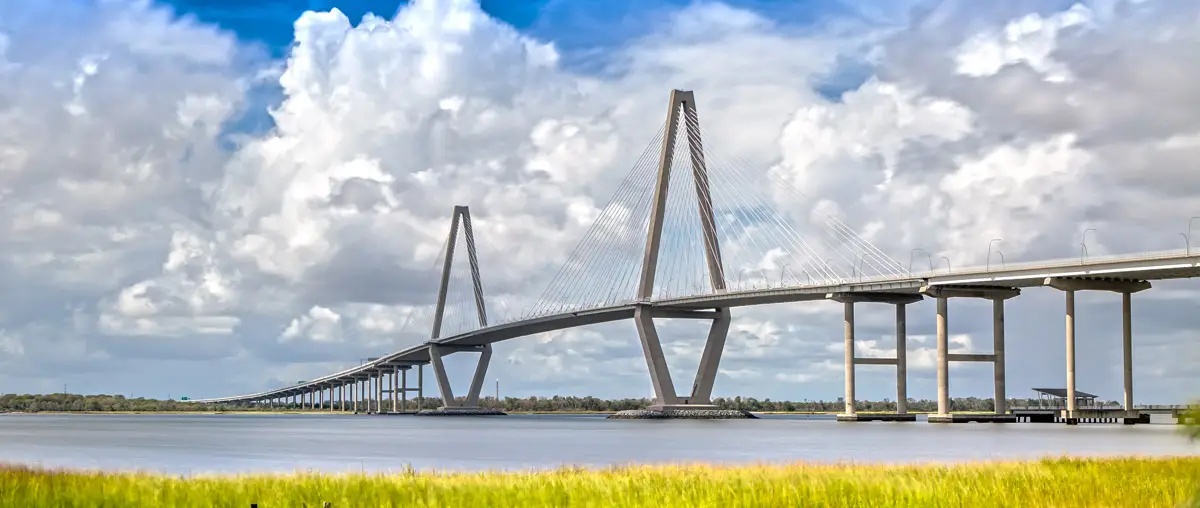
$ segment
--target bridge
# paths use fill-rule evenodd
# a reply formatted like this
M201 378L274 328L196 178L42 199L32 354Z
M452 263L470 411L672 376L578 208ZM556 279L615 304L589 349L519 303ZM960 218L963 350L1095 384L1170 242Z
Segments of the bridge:
M928 298L936 299L937 389L938 410L930 422L1013 421L1005 402L1004 302L1031 288L1046 288L1064 293L1067 402L1062 418L1070 423L1082 414L1075 402L1075 292L1100 291L1121 294L1125 419L1139 419L1133 393L1131 295L1151 288L1151 281L1200 276L1200 256L1186 249L1119 256L1089 257L1084 246L1079 258L1008 264L990 243L987 263L980 267L936 267L928 252L929 270L914 272L891 258L832 215L791 213L776 206L779 199L808 200L777 173L757 171L746 160L722 158L704 144L693 92L673 90L670 97L667 117L659 132L538 299L524 304L521 311L497 322L488 319L498 300L484 291L481 262L468 206L454 207L449 234L438 257L441 267L436 303L419 315L432 319L426 339L340 372L260 393L196 400L200 403L272 404L286 401L334 410L365 401L367 411L382 411L383 393L390 393L393 413L412 390L421 394L425 364L431 366L443 406L426 412L438 414L480 414L479 397L495 343L553 331L624 320L635 323L656 399L647 410L660 416L718 414L710 399L734 308L793 302L832 301L844 305L845 408L838 420L912 420L907 408L906 305ZM711 323L690 392L679 394L667 366L655 318L700 320ZM950 299L987 299L993 304L993 346L991 352L949 353ZM950 362L985 362L994 365L994 415L961 415L950 412ZM895 310L896 356L889 358L855 357L855 307L867 303L893 305ZM855 372L858 365L887 365L896 368L897 412L891 415L859 415L855 406ZM467 352L480 354L465 398L455 398L443 360L446 355ZM497 256L496 271L503 272L512 256ZM409 388L407 372L417 367L417 388Z

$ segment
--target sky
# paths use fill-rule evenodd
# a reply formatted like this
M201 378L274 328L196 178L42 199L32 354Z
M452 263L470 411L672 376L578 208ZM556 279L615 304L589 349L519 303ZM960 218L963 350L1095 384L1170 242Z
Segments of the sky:
M834 2L534 1L417 0L405 5L380 0L220 1L75 0L0 4L0 281L9 290L0 296L0 392L71 392L195 398L255 392L330 373L422 340L407 325L434 305L436 265L453 205L471 205L487 285L509 299L495 313L512 315L537 299L656 135L670 88L694 90L709 152L743 162L748 175L778 175L809 198L769 193L772 204L807 226L833 215L900 263L929 261L960 266L988 263L992 238L1008 263L1113 254L1183 248L1191 217L1200 215L1200 67L1200 4L1167 0ZM832 400L842 395L842 308L834 303L813 302L738 309L713 395ZM633 323L616 323L515 339L497 345L487 377L499 381L503 395L647 397L650 384ZM1198 283L1172 280L1134 297L1134 375L1138 403L1177 403L1200 395ZM1062 293L1036 288L1007 303L1007 376L1011 397L1065 384ZM1078 296L1078 388L1116 401L1122 397L1119 295L1086 292ZM933 303L927 300L909 308L909 396L934 398ZM990 302L955 299L951 304L951 340L955 351L990 352ZM857 312L860 356L894 355L890 308L863 304ZM671 325L663 338L677 386L686 387L699 356L703 329ZM990 365L952 365L952 396L991 396ZM859 398L895 397L893 369L866 365L857 373ZM473 357L448 357L457 391L466 386ZM771 264L734 240L727 247L745 266Z

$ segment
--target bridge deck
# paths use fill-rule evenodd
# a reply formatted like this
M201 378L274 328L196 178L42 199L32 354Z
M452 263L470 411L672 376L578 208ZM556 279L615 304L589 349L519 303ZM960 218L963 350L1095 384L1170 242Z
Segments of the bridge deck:
M254 394L194 400L203 403L254 401L289 396L364 378L381 369L430 363L428 344L464 347L475 347L534 334L632 318L636 305L648 305L667 313L696 310L819 300L840 293L900 293L917 294L925 287L948 286L978 286L1020 288L1041 287L1054 278L1076 278L1129 281L1146 281L1200 277L1200 256L1178 250L1123 256L1113 256L970 268L957 271L934 271L903 276L865 278L860 280L775 288L763 288L681 297L670 297L641 303L634 301L618 306L578 310L497 325L412 346L389 354L374 361L300 384Z

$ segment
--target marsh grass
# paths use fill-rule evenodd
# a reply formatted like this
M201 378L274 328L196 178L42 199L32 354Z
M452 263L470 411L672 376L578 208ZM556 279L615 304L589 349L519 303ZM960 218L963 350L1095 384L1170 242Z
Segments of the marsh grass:
M1057 507L1184 507L1200 488L1200 457L1181 458L1054 459L1026 462L904 466L858 465L652 466L636 466L589 470L573 468L524 473L417 473L407 469L394 474L207 476L185 478L147 474L56 471L16 466L0 467L0 506L111 507L165 506L178 507L236 506L281 507L381 507L551 507L572 506L605 507L666 506L727 507L748 506L862 507L988 506Z

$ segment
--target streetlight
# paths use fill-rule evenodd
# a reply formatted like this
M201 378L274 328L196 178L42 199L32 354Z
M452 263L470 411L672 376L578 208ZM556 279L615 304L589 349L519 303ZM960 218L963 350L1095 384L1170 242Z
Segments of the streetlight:
M992 245L996 242L1002 241L1002 239L994 238L989 241L988 248L988 254L987 261L985 267L986 271L990 271L990 261Z
M1187 234L1183 233L1179 233L1181 237L1185 238L1185 255L1191 256L1190 255L1190 240Z
M952 270L950 261L947 257L943 256L942 255L941 259L945 260L947 265L947 273L952 273Z
M1193 224L1195 220L1200 219L1200 217L1194 216L1190 218L1188 228L1188 232L1185 238L1187 241L1187 248L1185 252L1188 255L1190 255L1190 238L1192 231Z
M1086 236L1087 232L1092 231L1096 231L1096 228L1086 228L1081 236L1081 261L1080 260L1081 265L1085 263L1085 260L1087 256Z
M1002 269L1004 269L1005 263L1004 257L1002 252L998 250L996 252L999 257L1000 257L1002 265Z
M860 257L858 268L858 278L860 282L863 276L863 272L862 265L865 260L865 258L869 253L864 252Z
M916 252L920 251L926 254L929 262L930 268L930 272L933 272L933 265L931 255L926 251L920 248L914 248L910 253L910 260L909 271L911 274L912 268L913 258Z

